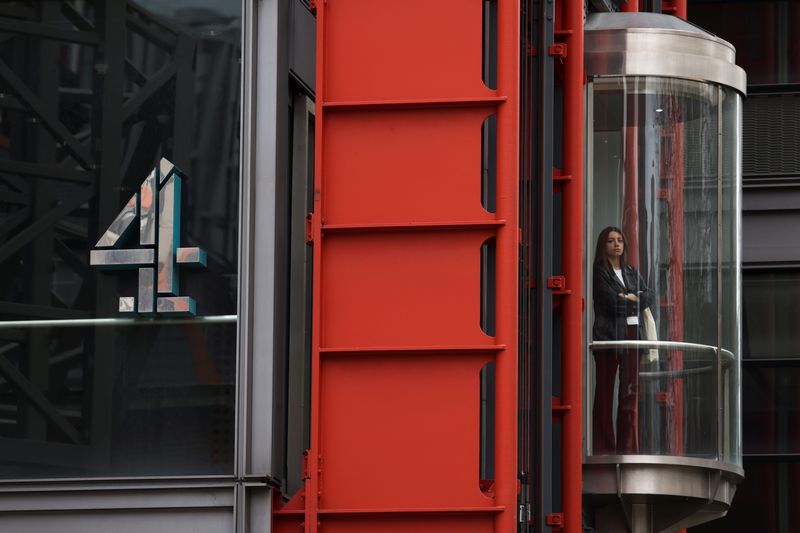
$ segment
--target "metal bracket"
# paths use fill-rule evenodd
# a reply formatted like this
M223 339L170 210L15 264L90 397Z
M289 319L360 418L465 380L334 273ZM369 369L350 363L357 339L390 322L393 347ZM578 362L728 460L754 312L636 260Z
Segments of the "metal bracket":
M549 55L556 57L563 58L567 58L567 45L564 43L556 43L549 46Z
M306 244L313 244L313 213L308 213L306 216Z
M546 524L550 526L562 528L564 527L564 517L563 513L552 513L546 516Z
M560 398L553 395L551 405L552 403L552 408L554 415L559 414L565 413L572 410L572 404L562 404Z
M552 290L554 295L567 295L571 294L571 290L566 289L566 280L565 276L561 275L555 275L557 276L552 276L547 279L547 287Z
M309 470L309 453L311 452L307 449L302 452L302 480L310 479Z
M572 175L568 175L562 174L561 168L555 168L554 166L553 171L553 178L552 178L554 182L566 182L572 180Z

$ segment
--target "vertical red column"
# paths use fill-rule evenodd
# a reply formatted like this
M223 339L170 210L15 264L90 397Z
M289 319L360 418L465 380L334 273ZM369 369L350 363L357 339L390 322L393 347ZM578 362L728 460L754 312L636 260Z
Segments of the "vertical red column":
M327 0L317 3L317 82L315 204L310 231L314 246L311 437L304 497L274 514L277 531L294 531L302 516L304 532L514 532L517 526L517 433L518 123L519 5L515 0L498 0L497 89L488 89L482 80L483 2L458 0L387 2L368 0ZM489 361L496 364L494 484L482 490L480 483L480 371ZM481 247L488 241L495 242L495 336L481 330ZM482 124L496 114L496 212L482 205Z
M673 227L673 232L676 237L672 244L673 270L671 267L670 282L670 297L675 304L669 326L671 336L676 340L683 340L683 284L684 208L683 202L684 174L683 162L684 142L683 125L679 124L676 128L673 146L678 155L678 159L674 173L671 177L674 181L673 185L674 199L670 215L671 219L677 223L678 227ZM683 438L683 380L675 380L670 386L670 391L674 405L673 415L670 424L671 435L669 445L673 454L680 454L684 453ZM672 14L682 19L687 19L687 0L667 0L664 4L663 13ZM683 369L683 352L676 352L671 357L669 364L670 369ZM685 528L677 533L686 533Z
M669 143L664 151L669 155L663 163L663 175L667 183L669 205L668 209L671 238L669 242L670 258L667 276L668 281L667 306L669 319L668 324L668 339L680 342L684 340L684 248L685 244L684 173L684 157L685 147L683 123L676 123L669 133ZM684 454L684 378L669 380L666 410L668 414L667 449L669 454L680 455ZM683 370L683 351L672 351L667 354L668 369L675 371ZM682 113L679 102L674 102L670 107L672 113Z
M684 341L683 277L685 217L684 204L684 161L685 143L683 123L677 123L672 134L671 148L673 159L665 177L669 180L671 190L669 212L672 236L670 243L670 252L671 262L668 275L669 284L668 302L670 307L669 338L678 341ZM674 379L668 386L669 409L668 426L668 447L669 453L680 455L684 453L684 379ZM687 19L687 0L668 0L663 5L663 13L672 14L682 19ZM675 351L668 356L668 369L678 371L683 370L683 352ZM682 113L678 103L675 112Z
M568 46L563 68L564 113L563 140L563 174L572 177L563 184L563 267L569 294L564 297L562 308L563 340L562 373L562 404L570 405L571 409L563 414L562 421L562 502L565 521L563 532L568 533L580 533L582 529L582 414L583 360L584 340L582 335L584 306L583 290L584 194L583 172L584 166L584 89L585 83L584 60L584 2L579 0L563 0L563 16L557 27Z

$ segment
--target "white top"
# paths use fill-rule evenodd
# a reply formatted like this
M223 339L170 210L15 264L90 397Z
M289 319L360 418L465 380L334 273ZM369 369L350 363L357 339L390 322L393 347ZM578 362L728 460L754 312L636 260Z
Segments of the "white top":
M638 316L627 316L626 321L627 325L639 325L639 321ZM624 280L621 269L613 269L615 274L619 279L622 284L625 285Z
M614 272L619 279L623 286L625 285L623 276L622 275L622 270L620 269L614 269L613 268Z

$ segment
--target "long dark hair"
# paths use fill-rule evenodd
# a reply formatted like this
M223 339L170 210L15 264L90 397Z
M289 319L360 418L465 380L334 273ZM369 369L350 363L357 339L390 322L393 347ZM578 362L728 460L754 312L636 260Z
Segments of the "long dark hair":
M620 258L620 267L624 270L627 263L627 240L624 233L620 228L612 226L608 226L601 231L598 237L594 259L594 268L603 268L607 270L612 269L607 258L605 244L611 232L617 232L622 236L623 242L623 252Z

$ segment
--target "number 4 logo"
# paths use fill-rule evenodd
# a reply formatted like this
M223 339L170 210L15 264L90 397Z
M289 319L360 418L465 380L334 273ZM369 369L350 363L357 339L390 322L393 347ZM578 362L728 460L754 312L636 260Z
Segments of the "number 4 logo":
M90 252L90 265L103 269L117 269L138 268L138 296L124 296L119 298L119 311L123 313L187 315L194 315L196 311L195 300L186 296L179 296L179 284L176 270L178 266L206 267L206 253L199 247L180 247L181 183L182 172L167 159L163 158L142 183L139 192L133 195L98 241L95 249ZM139 223L139 249L121 249L131 235L137 219Z

